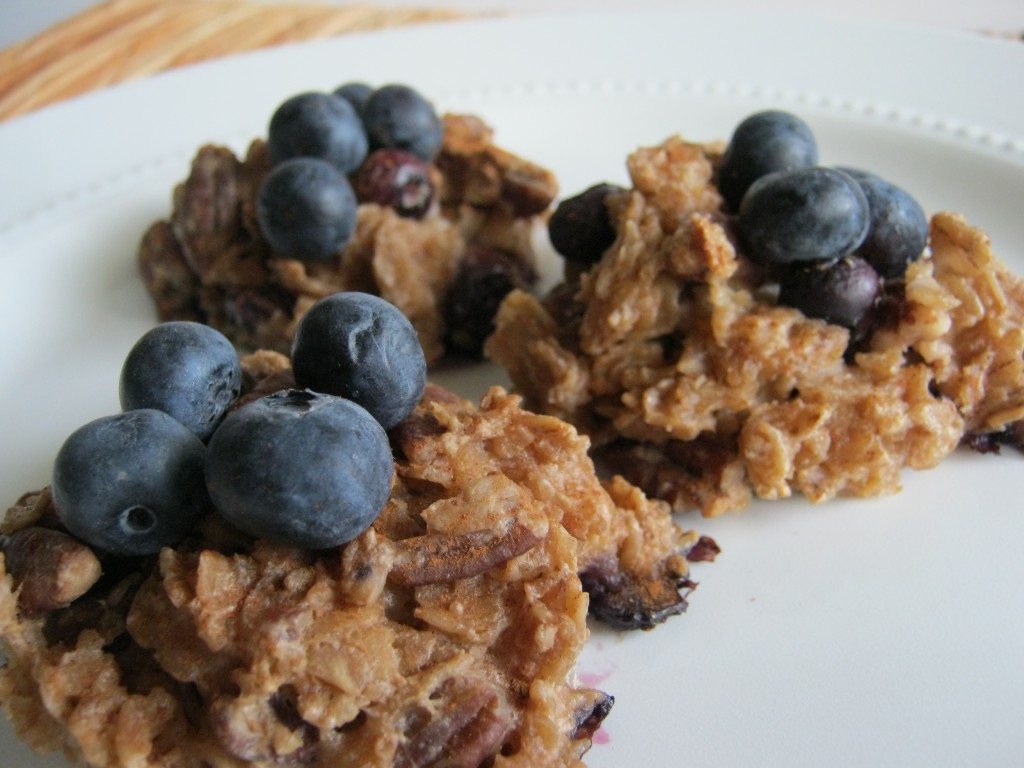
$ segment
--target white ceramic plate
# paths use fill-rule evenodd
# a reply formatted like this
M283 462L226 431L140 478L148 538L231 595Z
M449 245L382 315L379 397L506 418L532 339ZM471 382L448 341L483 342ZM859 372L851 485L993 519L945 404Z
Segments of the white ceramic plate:
M725 138L739 119L758 108L779 107L798 112L815 128L825 162L857 165L881 173L913 192L928 210L957 209L990 233L997 252L1024 274L1024 108L1017 96L1024 46L977 35L759 14L670 13L525 18L415 28L279 49L185 70L103 92L0 125L0 353L2 462L0 501L48 483L50 463L65 435L85 421L117 410L117 376L125 352L155 318L133 267L135 250L145 226L169 211L171 186L185 175L193 150L208 140L240 147L264 131L270 112L286 95L352 80L410 82L446 109L477 112L497 127L499 143L557 171L566 194L600 180L624 181L626 153L679 132L693 139ZM1023 458L1011 451L997 457L958 453L935 471L905 474L905 491L894 497L811 506L799 501L756 504L745 514L707 522L693 516L683 522L715 537L724 550L717 563L699 565L690 612L649 633L617 634L597 626L578 668L584 680L615 694L616 704L586 761L593 766L1011 766L1024 762L1024 559ZM4 766L62 766L62 758L32 758L4 722L0 734ZM482 366L445 379L468 396L504 376Z

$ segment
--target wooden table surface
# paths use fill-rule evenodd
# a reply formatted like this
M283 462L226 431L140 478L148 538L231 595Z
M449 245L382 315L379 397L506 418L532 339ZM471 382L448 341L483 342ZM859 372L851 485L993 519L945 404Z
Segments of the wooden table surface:
M0 121L76 95L124 81L140 78L175 67L278 44L326 38L353 32L464 18L466 13L442 8L384 9L365 5L333 6L310 3L271 4L241 0L109 0L0 53Z

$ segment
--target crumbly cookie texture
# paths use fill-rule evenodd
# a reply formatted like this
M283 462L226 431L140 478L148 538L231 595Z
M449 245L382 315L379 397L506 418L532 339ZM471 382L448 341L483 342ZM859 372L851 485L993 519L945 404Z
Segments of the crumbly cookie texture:
M652 496L668 500L676 510L698 508L706 517L745 507L753 497L777 500L799 492L816 503L840 495L871 496L899 491L901 468L933 468L965 439L990 446L1001 441L1024 416L1024 284L992 254L987 238L958 215L943 212L931 220L929 250L885 296L883 318L866 339L851 343L850 332L779 304L755 265L738 250L713 180L722 146L693 144L674 136L659 146L639 149L627 159L633 186L607 203L618 238L593 268L583 274L567 273L566 281L542 301L519 291L505 299L484 353L506 368L529 407L564 418L592 437L601 457Z
M259 230L254 202L271 162L265 141L254 140L243 159L224 147L208 145L198 149L188 178L175 188L172 216L151 225L142 239L138 256L141 273L161 320L196 320L216 327L242 348L288 351L297 321L314 302L341 290L360 290L381 296L403 311L417 330L429 362L437 362L445 353L447 291L472 246L496 249L515 256L528 274L536 268L536 232L558 190L552 173L496 146L491 128L475 116L447 114L444 118L444 146L431 168L436 193L434 206L421 221L403 218L389 208L368 204L359 205L355 235L335 260L308 263L275 255Z
M612 619L633 612L634 626L647 626L686 605L678 590L690 588L687 557L709 559L714 543L676 528L664 503L649 500L623 480L599 481L587 453L588 441L563 421L523 411L517 398L495 388L477 406L430 385L422 403L392 434L396 460L392 495L376 524L345 546L319 553L289 548L244 536L210 512L185 541L150 558L116 559L97 554L61 530L48 490L26 495L5 516L0 554L0 650L8 662L0 672L0 698L20 737L40 752L62 748L69 757L99 767L306 766L577 766L613 702L609 695L577 684L572 668L587 637L587 603L612 605ZM272 351L244 357L248 399L293 384L285 357ZM584 588L588 578L599 594L591 602Z

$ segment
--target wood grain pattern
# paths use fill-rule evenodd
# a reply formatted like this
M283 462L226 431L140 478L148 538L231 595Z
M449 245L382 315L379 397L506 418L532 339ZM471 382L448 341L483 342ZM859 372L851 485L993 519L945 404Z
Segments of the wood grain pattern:
M109 0L0 53L0 121L79 94L187 64L285 43L327 38L353 32L464 18L465 13L441 8L382 9L364 5L336 6L311 3L277 4L239 0Z

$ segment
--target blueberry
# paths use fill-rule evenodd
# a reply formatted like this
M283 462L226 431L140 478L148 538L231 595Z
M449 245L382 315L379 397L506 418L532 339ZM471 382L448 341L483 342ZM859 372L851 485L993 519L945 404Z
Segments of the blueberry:
M552 245L566 260L585 266L595 264L616 239L616 233L609 216L606 201L609 195L623 191L622 187L607 183L602 183L593 186L574 196L561 201L549 219L548 230Z
M853 329L861 325L882 294L882 281L872 266L858 256L849 256L831 261L807 262L793 265L787 270L780 282L779 303L798 309L809 317L822 319L827 322Z
M407 151L430 163L436 157L443 143L443 124L431 104L418 92L409 86L393 84L376 89L364 106L364 122L371 148L392 147Z
M349 82L340 86L334 90L334 95L338 96L346 100L353 106L360 117L363 115L366 103L373 92L373 87L363 82Z
M347 99L331 94L311 92L296 95L288 99L279 106L271 118L268 134L268 145L271 157L276 164L297 157L316 157L331 163L343 174L351 173L361 165L368 152L368 141L362 121L354 106Z
M772 172L814 166L818 161L818 150L815 138L809 126L797 116L783 111L770 110L750 115L736 127L724 154L720 171L718 185L729 211L737 211L748 188L757 179Z
M901 188L873 174L858 169L843 169L858 182L867 199L870 211L870 227L865 239L856 253L866 259L883 278L893 278L903 275L908 264L920 257L927 243L928 233L928 221L923 209L911 195Z
M233 346L219 331L200 323L184 321L162 323L144 334L131 349L123 364L120 380L120 402L123 410L151 408L166 412L186 426L203 441L209 438L229 407L240 394L242 374L240 362Z
M353 539L373 523L389 497L394 466L388 438L376 420L361 407L343 398L297 390L286 390L249 402L229 415L210 441L206 480L213 505L226 520L248 534L282 544L310 549L333 548Z
M296 329L291 356L295 379L300 387L349 399L359 404L372 414L388 430L406 417L420 400L426 383L426 362L417 334L410 322L396 307L379 297L357 292L342 292L321 299L304 314Z
M481 355L484 343L494 330L494 318L505 296L515 288L528 288L538 277L532 268L511 254L500 250L471 247L463 260L449 289L445 304L445 318L447 329L446 345L450 351L476 357Z
M748 249L755 258L768 262L783 263L841 258L853 252L865 238L870 220L867 200L858 183L845 173L831 168L813 167L772 173L757 180L745 194L739 210L739 231Z
M358 201L362 203L373 203L391 208L404 218L421 219L426 215L434 198L434 188L430 178L429 165L413 154L393 148L382 148L371 153L352 179L353 187Z
M260 187L257 204L258 221L265 237L275 251L287 257L312 261L333 259L343 250L356 228L357 202L349 181L330 164L314 158L296 158L284 162L273 168Z
M52 479L52 494L59 518L69 532L96 548L120 556L133 556L151 554L176 543L186 535L200 515L209 507L204 481L206 448L192 432L168 414L155 409L139 409L101 418L82 426L69 436L56 456Z

